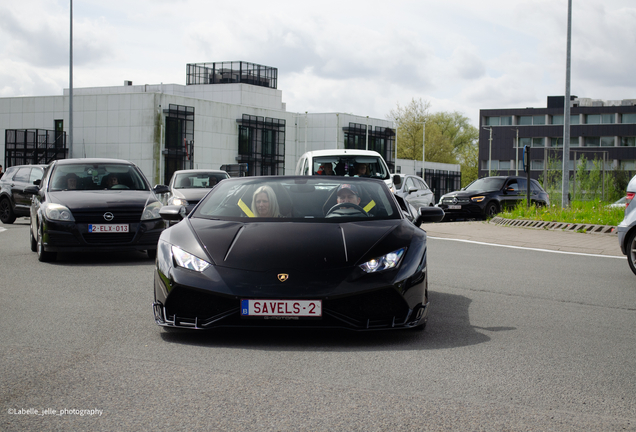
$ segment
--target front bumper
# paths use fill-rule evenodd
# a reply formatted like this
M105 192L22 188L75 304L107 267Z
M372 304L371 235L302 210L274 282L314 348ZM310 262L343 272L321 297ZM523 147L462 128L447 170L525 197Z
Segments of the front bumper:
M158 240L165 227L165 222L160 219L129 223L129 233L89 233L87 223L64 222L45 220L43 226L43 246L45 251L50 252L96 252L152 250L157 248Z

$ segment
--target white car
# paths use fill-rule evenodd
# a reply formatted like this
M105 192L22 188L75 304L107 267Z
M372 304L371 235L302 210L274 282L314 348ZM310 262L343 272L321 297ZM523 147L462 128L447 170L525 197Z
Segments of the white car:
M618 225L617 229L619 244L624 255L627 255L629 265L632 271L636 274L636 200L634 200L636 193L636 175L630 181L627 188L626 199L625 216L622 222Z
M295 170L295 175L328 175L358 177L367 177L376 178L384 180L388 187L392 187L392 179L387 165L384 159L378 152L363 150L354 150L329 149L306 152L300 157Z

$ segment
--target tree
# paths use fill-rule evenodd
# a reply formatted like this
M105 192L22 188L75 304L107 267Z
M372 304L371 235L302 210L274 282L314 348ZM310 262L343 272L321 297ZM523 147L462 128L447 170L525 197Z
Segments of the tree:
M390 111L388 117L396 122L397 134L398 158L416 160L422 160L422 148L424 121L425 123L425 160L430 162L451 163L457 163L461 164L462 180L462 186L477 178L478 170L478 129L470 124L469 119L458 112L445 112L429 113L430 103L425 101L412 99L409 105L402 107L398 102L396 109Z

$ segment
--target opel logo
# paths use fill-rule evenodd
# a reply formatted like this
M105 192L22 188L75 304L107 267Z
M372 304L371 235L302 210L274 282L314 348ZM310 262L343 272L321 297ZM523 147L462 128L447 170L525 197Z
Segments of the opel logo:
M114 219L114 215L110 212L106 212L103 216L106 221L112 221Z
M282 273L277 275L279 281L281 282L285 282L287 279L288 281L289 275L287 274Z

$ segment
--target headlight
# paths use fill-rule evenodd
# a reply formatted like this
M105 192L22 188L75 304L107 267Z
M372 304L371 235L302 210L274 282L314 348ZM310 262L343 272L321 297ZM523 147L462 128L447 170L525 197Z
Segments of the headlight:
M169 205L173 205L186 206L188 205L188 201L184 199L181 198L171 197L168 202Z
M373 273L391 269L398 267L405 252L407 248L402 248L387 254L378 258L372 259L360 265L360 269L361 268L367 273Z
M476 202L482 202L485 198L485 196L476 196L471 198L471 201Z
M143 212L141 219L142 220L160 219L161 217L159 213L159 211L162 206L160 202L156 201L146 206Z
M66 207L62 205L53 203L48 203L43 206L44 212L47 219L68 222L73 222L74 218L70 210Z
M206 261L199 258L187 252L176 246L172 246L171 250L175 260L176 264L181 267L199 272L202 272L210 266L211 264Z

